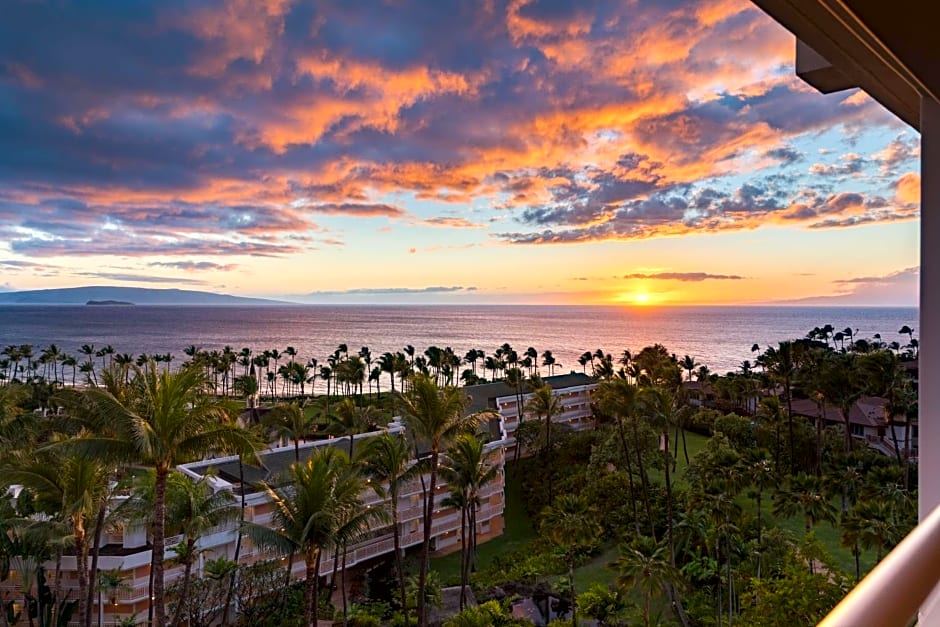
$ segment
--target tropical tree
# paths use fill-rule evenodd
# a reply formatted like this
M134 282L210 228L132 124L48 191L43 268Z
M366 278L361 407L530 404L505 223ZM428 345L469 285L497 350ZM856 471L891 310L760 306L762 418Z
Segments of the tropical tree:
M549 505L542 513L540 527L550 541L564 551L568 570L568 583L572 613L572 625L578 625L576 595L574 576L574 567L576 554L578 547L595 542L602 531L597 515L587 498L582 494L563 494L558 497L553 505Z
M262 423L272 436L279 439L284 438L292 440L294 444L295 461L300 461L299 446L300 440L304 439L315 431L313 415L308 415L303 406L297 403L280 403L273 408L264 416Z
M475 567L475 554L477 542L477 533L476 512L480 505L480 491L487 485L495 480L499 472L499 467L489 462L489 456L481 439L473 434L465 433L457 436L447 450L444 464L441 469L442 477L447 481L452 495L457 496L456 500L462 507L461 544L461 595L460 606L462 610L466 602L466 593L471 569ZM469 526L469 538L464 531Z
M788 479L787 484L778 489L774 497L773 511L775 516L792 517L800 514L804 517L805 531L808 535L816 524L823 521L832 522L836 520L836 509L830 501L822 480L814 476L801 473Z
M423 540L421 562L419 572L419 586L423 590L426 582L429 563L431 531L440 455L460 433L472 432L482 420L482 414L466 414L469 399L461 390L451 387L440 388L426 375L420 374L413 377L410 388L400 399L402 406L402 416L406 427L418 445L427 450L429 483L423 514ZM424 627L427 623L425 610L424 595L418 595L418 627Z
M627 474L631 505L637 534L639 534L639 518L637 514L636 497L631 456L624 423L629 422L632 428L633 442L641 483L643 500L651 534L655 535L655 527L649 497L649 487L640 435L640 427L637 415L639 388L624 379L615 379L600 383L596 395L599 407L606 414L614 417L621 446L622 456Z
M552 442L551 437L553 418L561 413L562 409L559 401L550 385L544 385L534 390L525 407L525 411L533 413L540 419L544 418L545 424L545 438L540 454L545 469L548 474L548 502L550 506L553 502L553 474L548 457L551 453ZM520 446L516 446L516 456L518 457Z
M234 507L234 495L228 490L213 491L208 482L209 474L195 482L178 472L170 472L167 484L167 518L178 525L184 537L180 544L173 548L177 556L176 560L184 565L184 570L180 595L177 601L175 612L170 624L180 626L183 612L190 607L190 594L193 564L198 555L197 542L207 531L216 526L236 520L239 516L238 508Z
M643 610L644 626L650 627L650 599L681 584L681 573L669 560L668 547L645 536L640 536L631 543L621 545L619 558L612 564L617 572L617 585L626 590L639 589L643 597Z
M401 608L405 618L405 623L409 625L403 558L403 552L401 548L401 531L399 521L399 497L402 486L419 472L420 467L414 460L413 451L403 436L384 433L378 436L367 438L362 451L358 458L362 462L364 471L369 478L372 489L381 497L388 495L390 505L396 570L399 586Z
M31 494L34 508L64 522L66 533L75 552L78 584L78 612L81 626L88 627L90 623L90 612L87 606L89 595L89 575L88 562L89 550L88 533L93 529L97 514L109 495L108 482L110 475L105 465L95 456L75 451L48 449L8 458L0 467L6 481L23 485Z
M319 574L322 557L325 551L356 538L376 520L380 510L365 507L361 497L368 485L358 466L351 463L345 453L332 447L322 447L316 449L304 464L292 464L283 483L277 486L265 485L265 489L275 508L276 528L246 522L246 533L260 546L267 547L285 555L302 554L304 559L306 578L304 589L304 626L316 627L318 619L319 589Z
M98 434L60 444L95 455L133 462L154 469L155 475L152 565L154 580L153 622L156 627L166 625L164 570L166 511L166 487L170 470L179 464L202 458L213 450L231 452L254 450L253 440L233 423L237 411L230 402L221 400L208 392L206 379L201 369L186 366L175 372L161 371L152 363L137 369L127 397L121 400L104 389L94 388L74 392L83 396L76 401L87 404L90 410L84 414L96 420L92 430Z
M762 356L768 373L774 381L783 386L787 411L788 434L789 444L790 469L792 474L796 473L796 465L792 409L792 384L797 371L794 353L794 344L790 341L778 342L778 347L768 347Z

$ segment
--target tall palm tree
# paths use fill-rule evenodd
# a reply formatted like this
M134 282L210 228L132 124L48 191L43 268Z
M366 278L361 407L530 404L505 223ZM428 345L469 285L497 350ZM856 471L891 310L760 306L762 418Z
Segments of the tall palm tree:
M316 627L318 619L319 589L319 569L324 552L354 537L376 520L380 510L365 507L361 496L368 485L358 466L351 463L345 453L332 447L322 447L315 450L305 463L291 466L282 486L265 485L268 496L275 505L276 528L246 522L246 532L258 545L276 550L282 554L303 554L306 570L306 580L304 590L304 626Z
M489 456L480 438L473 434L465 433L457 436L446 452L446 460L441 469L441 474L448 483L452 494L457 496L462 508L461 545L461 593L460 606L462 610L466 602L466 590L469 583L470 570L475 566L475 557L477 530L476 517L477 510L480 505L480 491L498 476L499 468L489 462ZM463 529L469 526L469 539Z
M544 418L545 422L545 438L541 453L543 464L548 473L548 502L550 506L553 501L553 475L548 457L551 453L552 442L551 437L553 418L562 413L562 408L550 385L543 385L534 391L525 406L525 411L534 413L539 419ZM517 443L516 450L516 458L521 447Z
M650 625L650 599L681 584L681 573L669 560L667 547L645 536L639 536L633 543L621 545L619 558L612 564L617 572L617 585L624 590L639 589L643 596L643 615L645 627Z
M675 460L670 459L669 446L669 430L674 425L680 425L688 408L680 407L673 392L664 388L657 386L644 389L640 392L640 403L641 411L644 415L654 426L658 426L661 432L664 461L664 473L667 507L667 532L670 560L675 566L675 547L673 535L674 520L673 511L672 485L670 468Z
M680 367L684 369L688 372L688 381L691 382L692 378L693 371L701 365L697 362L696 362L694 357L690 357L689 355L685 355L679 362Z
M554 505L549 505L542 512L540 527L552 543L565 550L572 615L572 625L578 625L575 584L574 579L574 563L577 548L581 545L595 541L602 531L597 515L587 498L581 494L563 494L557 499Z
M402 415L405 425L418 445L427 451L428 461L429 485L424 510L422 555L419 573L419 589L424 590L428 573L432 521L440 455L447 446L459 434L473 431L482 419L481 413L465 414L470 399L458 388L448 387L440 388L428 376L421 374L413 377L410 388L406 394L401 395ZM423 594L418 595L418 625L424 627L427 623Z
M369 428L374 426L378 418L373 406L357 407L354 401L350 398L345 398L336 405L331 417L331 427L337 434L348 436L348 456L353 459L353 444L355 435L366 432Z
M636 530L639 535L639 517L636 510L636 500L632 464L628 442L625 431L625 422L630 422L633 441L641 484L643 501L651 533L655 538L655 524L651 507L649 485L641 440L639 420L637 416L638 406L639 388L624 379L614 379L600 383L597 394L599 406L604 412L615 417L623 456L626 467Z
M195 482L178 472L173 472L168 476L167 495L167 517L180 527L184 540L174 549L177 554L177 560L184 564L184 570L181 590L171 624L180 626L183 612L189 610L190 602L189 598L193 564L198 555L196 544L201 537L213 527L236 520L239 516L238 508L234 507L235 498L230 491L224 490L214 492L208 483L208 475Z
M400 602L406 625L409 624L403 558L401 546L401 532L398 513L398 506L401 487L415 476L420 469L414 460L411 447L403 437L386 433L378 436L367 438L361 455L357 456L362 462L365 473L371 478L370 486L381 497L387 493L390 503L396 571L399 584Z
M796 473L795 449L793 425L792 404L792 386L793 380L796 375L796 365L793 342L784 341L778 343L778 347L768 347L764 354L767 370L774 381L783 386L784 390L787 412L790 463L791 467L791 475Z
M88 627L90 623L90 614L87 610L89 579L88 560L89 552L88 531L93 527L97 512L108 495L108 480L110 476L106 466L93 456L59 449L47 449L28 455L19 455L8 459L0 468L5 478L12 482L22 484L33 496L35 509L64 520L76 557L78 585L78 612L81 626Z
M141 369L137 369L127 398L119 399L104 389L90 388L76 393L84 395L84 402L91 406L89 414L97 417L97 432L103 434L61 443L94 454L132 462L155 469L155 481L152 565L154 584L153 618L155 627L163 627L166 623L164 580L166 505L166 487L170 470L179 464L202 458L212 451L253 451L254 441L234 424L237 407L208 393L207 381L201 368L185 367L175 372L159 371L153 363Z
M821 363L819 373L818 388L827 401L838 407L843 420L845 454L849 453L852 448L852 435L850 417L851 408L863 394L862 380L857 367L857 358L856 354L834 353L829 353Z

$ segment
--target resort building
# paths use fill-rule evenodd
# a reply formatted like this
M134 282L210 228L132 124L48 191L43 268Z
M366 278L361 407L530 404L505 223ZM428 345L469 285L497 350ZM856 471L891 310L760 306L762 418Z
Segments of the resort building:
M917 456L917 426L916 421L909 426L910 438L910 449L906 440L908 430L904 416L896 415L891 417L890 426L887 420L885 409L888 400L880 397L863 396L854 403L848 413L852 438L866 442L868 446L888 456L896 456L895 443L903 456L908 449L913 458ZM823 428L833 426L844 429L844 420L840 409L836 405L826 404L821 405L811 399L794 399L791 404L793 416L802 416L815 426L822 419Z
M505 441L507 452L514 452L516 446L515 431L522 422L540 419L526 405L533 395L525 382L519 390L503 381L471 386L464 388L471 398L470 412L477 412L489 409L497 412L499 416L498 420L494 419L490 426L492 436ZM566 425L576 430L591 428L594 424L594 413L592 407L593 394L597 388L596 380L583 373L571 372L570 374L551 376L542 378L542 383L551 386L561 411L551 419L554 423Z

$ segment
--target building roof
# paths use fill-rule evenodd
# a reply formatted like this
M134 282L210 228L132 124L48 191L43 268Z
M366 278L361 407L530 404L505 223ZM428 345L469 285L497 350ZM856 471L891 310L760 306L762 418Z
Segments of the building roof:
M258 486L261 482L271 482L286 471L295 461L295 449L292 445L269 449L258 454L264 467L242 464L242 471L245 484ZM207 460L185 465L186 469L202 477L212 467L219 478L236 486L240 485L238 457L226 457L214 460ZM349 436L344 436L323 440L304 442L299 445L300 462L306 461L315 449L328 446L338 448L345 453L349 452ZM353 456L357 451L357 447L361 445L362 439L383 433L383 430L355 435L353 439Z
M884 407L887 401L883 397L863 396L851 408L849 414L850 424L856 424L868 427L878 427L885 426L884 415ZM793 399L792 404L792 414L816 419L819 415L820 411L815 401L811 399ZM830 404L825 404L823 417L826 422L843 423L841 412L837 406ZM894 422L900 422L904 420L896 415Z
M915 128L920 129L920 101L922 96L938 101L940 94L940 66L937 62L936 21L926 18L927 3L904 0L889 2L882 0L754 0L755 4L797 36L797 74L820 91L826 93L859 86L897 116Z
M495 408L495 399L501 397L512 396L516 394L516 389L503 381L495 381L497 382L468 386L463 389L471 397L471 403L467 410L472 413ZM542 378L543 383L549 385L555 390L592 384L596 383L595 379L583 373L573 372L568 374L551 376ZM522 393L528 393L532 390L526 386Z

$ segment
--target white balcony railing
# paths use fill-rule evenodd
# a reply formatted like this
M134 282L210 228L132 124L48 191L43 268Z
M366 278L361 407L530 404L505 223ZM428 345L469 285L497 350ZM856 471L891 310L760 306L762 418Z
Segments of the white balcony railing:
M940 551L940 506L920 524L859 583L821 623L819 627L883 627L891 625L908 625L940 580L940 559L936 559Z

